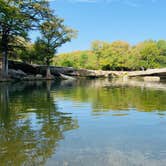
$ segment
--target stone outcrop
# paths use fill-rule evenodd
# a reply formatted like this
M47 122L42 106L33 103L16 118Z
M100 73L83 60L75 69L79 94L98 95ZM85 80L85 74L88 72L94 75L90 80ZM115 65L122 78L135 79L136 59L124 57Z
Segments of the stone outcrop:
M160 81L160 77L152 76L147 76L143 78L145 80L143 81L150 82L159 82Z
M96 78L99 77L105 77L107 78L118 77L122 76L126 74L126 72L116 71L111 71L95 70L79 69L77 70L73 73L73 76L88 77Z
M38 74L43 76L44 77L46 76L47 68L47 66L41 65L32 65L25 63L14 61L9 61L9 69L20 70L22 71L28 75L34 75L34 76L38 75ZM75 73L75 69L74 69L70 67L60 67L50 66L50 70L52 75L55 76L60 76L60 73L68 75L73 75L71 74Z
M44 77L40 74L37 74L36 77L38 79L40 79Z
M156 69L148 69L144 71L134 71L128 72L128 76L130 77L143 76L166 76L166 68L160 68Z
M27 74L22 71L23 70L17 69L19 70L9 69L9 73L8 73L10 77L11 78L15 79L19 79L23 78L27 76Z
M8 62L9 68L10 69L17 70L21 70L22 71L28 75L34 74L32 75L34 75L38 74L35 66L25 63L16 61L10 61Z
M127 80L130 77L136 77L141 76L139 77L153 76L153 81L155 76L159 78L155 78L155 81L161 79L158 77L166 77L166 68L160 69L151 69L144 71L109 71L95 70L79 69L75 69L71 67L62 67L50 66L50 71L52 76L51 80L52 79L59 77L61 78L61 74L63 74L67 76L80 77L84 77L99 78L97 77L110 78L119 77L125 79L123 80ZM32 65L21 62L15 61L9 61L9 76L14 79L29 80L48 79L46 78L47 66L41 65ZM145 82L147 80L149 80L149 78L145 78Z
M143 71L110 71L94 70L89 70L83 69L75 71L78 73L76 74L80 76L99 77L124 77L126 79L128 77L143 77L148 76L155 77L153 76L160 77L156 79L159 79L161 77L165 77L166 79L166 68L161 68L156 69L150 69Z

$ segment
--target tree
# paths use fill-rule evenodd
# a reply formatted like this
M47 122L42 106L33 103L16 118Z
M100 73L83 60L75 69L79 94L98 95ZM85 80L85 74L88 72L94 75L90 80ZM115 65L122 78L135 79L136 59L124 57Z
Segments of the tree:
M8 60L9 50L13 47L12 42L15 38L20 37L26 39L28 35L28 31L31 29L35 29L45 17L46 14L50 13L49 7L48 6L48 2L45 0L0 0L0 43L1 47L0 49L3 59L2 71L3 77L8 77Z
M102 55L103 51L109 46L109 43L101 41L95 40L97 41L93 41L91 45L91 48L97 59L97 65L96 63L98 70L100 67L100 62Z
M159 50L160 54L157 59L157 60L161 67L166 67L166 41L164 40L160 40L157 42L157 46Z
M23 48L15 51L16 57L17 57L23 61L23 62L31 64L36 62L37 61L36 57L37 58L35 54L34 44L29 42L26 42Z
M166 67L166 41L162 40L157 41L149 40L138 44L134 46L130 46L127 42L121 41L117 41L110 43L105 42L101 41L95 41L92 43L91 50L87 51L80 51L63 54L58 55L54 60L56 65L61 66L71 66L75 68L99 69L106 70L143 70L148 68L165 67Z
M72 37L76 37L76 31L64 25L64 20L56 16L48 16L47 20L45 22L44 21L40 27L41 38L38 38L36 42L35 43L35 48L37 56L39 57L38 60L46 65L47 65L47 71L46 75L48 79L49 78L51 77L50 68L51 67L49 67L52 61L52 59L57 51L58 48L65 43L71 41Z
M160 51L160 55L165 56L166 56L166 41L164 40L160 40L157 42L157 46Z
M150 68L154 68L159 66L157 59L158 59L160 51L159 50L155 41L149 40L150 41L146 41L137 45L137 49L139 50L141 58L140 59L140 66L146 69Z

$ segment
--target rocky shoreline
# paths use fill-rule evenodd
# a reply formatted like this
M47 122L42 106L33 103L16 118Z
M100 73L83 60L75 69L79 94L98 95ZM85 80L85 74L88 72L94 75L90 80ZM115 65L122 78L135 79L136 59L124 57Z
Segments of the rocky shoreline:
M43 80L59 78L60 77L60 73L70 75L75 71L73 68L69 68L57 67L51 66L50 69L52 76L51 78L46 78L46 74L47 66L35 65L31 65L26 63L15 61L9 61L9 68L8 72L9 74L9 78L7 79L2 79L2 77L0 77L0 81L4 81L21 80Z
M9 61L9 78L7 79L2 79L2 77L0 77L0 81L4 81L21 80L26 80L24 81L33 80L45 80L52 79L50 80L57 79L63 79L62 76L63 75L79 78L78 77L98 78L115 78L120 77L124 79L126 79L129 77L135 77L139 76L144 77L148 76L151 77L158 76L158 78L150 78L150 80L159 81L161 76L163 75L166 76L166 68L160 69L151 69L144 71L109 71L95 70L79 69L75 69L71 67L62 67L50 66L50 70L52 77L48 78L46 78L46 76L47 66L41 65L31 65L26 63L15 61ZM147 80L149 80L149 78L144 79Z
M119 74L110 72L110 71L91 70L83 69L75 69L71 67L62 67L50 66L50 70L52 77L50 78L46 78L46 74L47 66L41 65L31 65L26 63L15 61L9 61L9 78L7 79L0 79L0 81L4 81L19 80L41 80L54 79L61 78L61 76L62 74L73 77L89 77L93 78L104 77L116 77L121 74Z

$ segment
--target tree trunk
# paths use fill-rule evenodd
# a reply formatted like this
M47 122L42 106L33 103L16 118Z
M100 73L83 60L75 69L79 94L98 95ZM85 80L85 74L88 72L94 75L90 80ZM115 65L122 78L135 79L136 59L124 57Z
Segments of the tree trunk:
M5 32L2 36L2 77L4 78L8 78L8 38Z
M46 78L49 79L53 79L53 76L51 75L50 66L47 66L46 74Z
M2 54L2 77L4 78L8 78L8 61L7 50L4 50Z

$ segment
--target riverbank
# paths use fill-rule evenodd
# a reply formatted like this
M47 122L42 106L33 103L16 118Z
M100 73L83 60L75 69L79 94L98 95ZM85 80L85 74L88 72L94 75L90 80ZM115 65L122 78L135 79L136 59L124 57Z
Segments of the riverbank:
M0 77L0 81L4 81L21 80L45 80L49 79L53 80L58 78L63 79L61 75L65 75L73 77L79 77L98 78L117 78L121 77L125 79L129 78L130 77L141 77L145 78L145 82L146 80L159 81L161 77L166 77L166 68L158 69L151 69L144 71L109 71L97 70L79 69L75 69L71 67L64 67L50 66L50 70L52 75L52 77L48 78L45 77L47 68L47 66L39 65L32 65L21 62L15 61L9 61L9 79L2 79L2 77ZM149 78L148 79L145 77L149 76Z
M52 76L48 78L46 78L46 74L47 66L37 65L33 65L21 62L15 61L9 61L9 69L8 74L9 72L9 78L7 79L2 79L1 73L0 76L0 81L4 81L21 80L26 81L31 80L29 81L36 80L53 80L59 78L60 78L60 74L72 75L71 72L72 74L75 70L72 68L67 68L51 66L50 69Z

